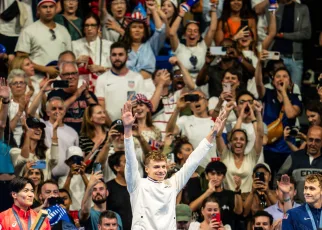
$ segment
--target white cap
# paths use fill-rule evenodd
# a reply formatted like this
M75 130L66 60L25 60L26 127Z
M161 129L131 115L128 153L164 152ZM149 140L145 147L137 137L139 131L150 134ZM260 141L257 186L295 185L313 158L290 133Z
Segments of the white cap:
M65 162L69 160L72 156L78 156L83 157L83 153L80 147L76 146L72 146L68 148L67 151L67 155L66 160Z

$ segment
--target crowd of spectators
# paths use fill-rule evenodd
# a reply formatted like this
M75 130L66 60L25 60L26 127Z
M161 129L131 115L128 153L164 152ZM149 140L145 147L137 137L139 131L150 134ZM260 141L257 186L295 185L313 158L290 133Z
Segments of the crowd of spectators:
M322 9L322 2L310 0L191 0L184 1L173 0L0 0L0 229L29 229L39 213L47 216L40 229L70 229L131 230L132 221L139 222L141 217L133 215L134 209L151 210L151 220L172 210L153 210L153 201L150 207L145 207L149 198L144 203L131 206L130 194L137 192L132 177L126 177L125 169L127 160L125 153L128 149L122 118L123 105L130 102L135 121L132 130L134 149L140 178L146 178L148 172L147 159L156 152L162 153L167 162L166 169L168 179L183 169L190 155L214 127L220 113L224 111L223 127L214 135L211 148L176 197L176 214L177 230L257 230L302 229L296 226L313 226L305 229L315 229L322 226L322 220L303 222L303 218L314 219L312 213L320 217L322 206L322 120L322 75L317 63L321 58L319 50L322 45L322 14L316 9ZM156 230L169 230L163 222Z

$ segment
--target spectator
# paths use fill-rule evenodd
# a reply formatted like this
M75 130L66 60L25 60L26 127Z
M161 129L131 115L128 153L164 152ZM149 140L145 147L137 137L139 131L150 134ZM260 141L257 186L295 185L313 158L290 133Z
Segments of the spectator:
M310 127L311 126L321 126L322 128L322 104L318 102L314 101L311 104L311 102L306 104L305 108L306 112L307 119L308 119Z
M145 170L148 174L148 178L141 178L138 169L138 163L135 156L133 139L132 134L132 127L135 120L132 114L132 109L131 102L129 101L124 105L122 118L124 126L125 148L126 161L125 170L125 176L127 183L128 190L130 194L133 215L132 228L140 226L149 229L166 229L176 229L175 212L175 208L176 196L186 183L196 169L199 163L209 150L214 137L213 133L222 128L223 114L219 116L213 128L206 138L201 142L199 147L192 153L183 168L172 177L170 179L164 180L167 173L165 156L161 152L153 151L145 160ZM167 210L160 213L161 208ZM147 208L141 210L142 205Z
M256 85L259 96L265 105L264 109L263 120L268 127L268 143L264 148L264 154L265 162L271 167L273 179L275 177L276 173L290 153L290 149L285 145L285 141L281 138L283 134L283 128L286 126L294 126L296 117L301 113L302 106L298 96L289 91L289 88L291 80L288 70L284 68L277 69L274 73L272 83L274 89L265 88L262 81L261 64L262 63L258 62L255 75L256 81Z
M294 200L294 196L296 195L297 191L296 187L296 183L293 177L288 177L286 174L282 176L288 178L288 182L284 181L280 178L278 182L278 187L276 188L276 192L278 200L277 203L272 205L265 209L268 213L272 215L274 220L274 226L278 226L281 227L283 216L284 218L284 213L286 213L289 209L297 207L301 205L297 203Z
M122 220L124 230L125 229L131 229L132 218L132 214L130 200L130 196L126 186L127 186L124 173L125 165L125 151L117 151L109 157L108 162L109 166L113 172L116 176L116 178L107 182L106 185L107 189L109 192L106 202L110 210L112 210L119 214Z
M264 230L271 230L271 228L273 224L273 218L268 212L264 211L257 211L254 215L252 219L253 219L253 224L252 229L255 230L256 227L260 227Z
M218 23L215 39L216 44L220 44L224 38L230 38L236 41L238 37L239 39L238 29L242 29L243 38L250 33L249 29L254 36L254 40L257 40L257 36L256 23L255 19L248 8L248 4L245 0L239 1L241 0L230 0L228 1L224 1L223 9L221 17ZM241 22L246 20L247 27Z
M12 207L5 211L0 213L0 225L2 229L7 229L14 228L17 224L20 229L30 229L32 224L37 218L37 212L29 208L32 206L34 197L34 187L33 182L29 179L21 177L17 177L12 180L10 184L11 196L13 197L14 203ZM46 217L40 229L43 230L47 230L51 229L49 222ZM11 226L15 223L15 226Z
M32 166L33 165L41 162L38 161L45 161L44 180L51 178L51 173L53 168L57 165L58 161L58 139L57 135L58 121L53 126L53 141L51 146L49 149L45 144L45 124L36 118L28 118L23 121L24 127L24 132L22 138L23 141L20 148L12 148L10 151L11 158L13 163L15 167L15 174L21 176L23 175L23 171L27 165L28 162L33 162Z
M205 94L197 90L190 93L198 97L198 101L193 102L185 101L183 94L178 101L174 112L171 116L168 122L166 130L167 133L171 133L174 135L181 133L183 135L187 136L191 144L196 148L202 139L202 134L210 131L214 126L214 122L208 114L207 108L208 102ZM206 157L201 161L200 166L205 168L211 158L216 156L216 150L214 146ZM188 104L194 115L188 116L182 116L177 120L179 114Z
M62 26L54 22L54 19L56 7L56 2L53 0L40 0L37 6L37 12L39 15L39 20L33 23L23 30L18 40L17 45L15 49L17 56L22 55L28 55L32 61L34 65L35 70L38 72L35 76L36 81L39 83L43 77L43 76L47 74L52 77L56 77L59 72L56 67L51 65L47 66L50 62L56 61L60 53L66 50L71 50L71 39L69 34L67 30ZM43 35L40 38L39 34Z
M129 7L128 6L128 1L122 0L113 0L108 2L104 1L104 5L108 5L103 7L104 16L104 20L103 20L105 24L102 27L103 38L110 41L115 42L119 40L122 38L125 32L126 22L125 15ZM106 11L107 8L107 13Z
M25 95L26 91L26 86L29 80L25 76L24 71L17 69L13 69L10 73L8 77L8 82L11 90L12 96L11 102L9 105L9 112L10 130L13 135L12 146L19 147L21 146L21 139L23 132L22 122L21 118L26 115L27 110L28 106L29 100Z
M204 64L205 62L205 56L208 48L211 46L213 38L215 34L217 23L216 4L212 4L211 13L211 22L208 31L204 37L204 39L201 39L201 34L199 26L199 22L194 21L190 21L185 25L184 32L184 37L187 39L185 44L180 43L177 33L182 20L185 14L185 12L181 6L179 7L179 11L178 15L172 25L169 32L170 42L172 50L177 57L182 63L183 65L189 72L194 79L196 78L197 74Z
M84 114L85 109L88 105L97 103L97 98L93 93L88 91L87 84L85 83L79 88L77 88L79 76L78 71L76 64L72 63L62 63L60 66L60 76L62 80L67 80L69 84L69 87L55 90L52 90L48 95L47 100L49 100L53 97L59 97L64 100L66 109L66 113L64 119L64 123L69 126L73 128L78 134L81 128L82 118Z
M34 185L34 196L33 207L37 207L40 205L41 205L39 198L39 185L43 183L44 181L44 174L42 170L43 169L33 169L32 167L32 163L28 162L24 173L24 177L32 180Z
M319 219L321 206L322 184L322 178L320 174L310 174L305 179L304 191L305 203L298 207L290 210L286 213L283 219L282 224L282 230L298 230L303 228L312 229L317 229L321 227L321 219ZM313 211L314 215L311 215Z
M110 54L110 47L113 42L103 39L101 39L98 33L100 29L100 20L98 16L90 12L84 19L84 33L85 37L72 42L72 48L75 55L77 59L77 63L82 65L92 73L92 77L90 80L93 87L97 86L96 85L96 80L98 76L102 73L106 72L111 66L109 58Z
M176 226L178 230L189 230L190 228L189 229L192 219L192 212L189 206L185 204L177 204L176 207L176 222L177 222Z
M277 175L280 176L284 174L288 174L293 176L297 184L297 190L302 191L304 185L303 182L305 177L310 174L317 172L322 172L322 159L321 155L322 141L322 128L319 126L312 126L309 130L307 136L307 146L306 148L290 154L283 164L279 170ZM304 197L302 192L297 193L297 197L300 201L304 202Z
M255 119L254 119L252 123L256 132L255 137L255 141L253 146L250 152L246 153L245 151L248 138L246 131L242 129L233 129L229 136L228 140L229 140L228 144L226 145L222 136L222 130L220 130L216 136L217 150L221 159L220 160L226 165L228 170L225 179L225 188L234 191L236 186L236 181L241 180L240 188L242 193L250 192L252 185L252 170L255 166L257 162L262 148L263 138L263 131L262 118L261 113L262 107L260 103L254 100L254 111L248 102L243 104L244 110L248 106ZM231 104L227 104L226 109L229 113L233 106L232 102Z
M188 229L195 230L205 230L210 229L227 230L231 230L231 226L227 224L225 226L221 221L219 222L215 221L218 219L213 219L214 214L221 216L221 211L219 203L213 196L208 196L202 203L202 204L201 210L204 221L200 223L198 222L194 222L190 224L190 228Z
M292 81L300 87L301 87L302 76L303 72L303 42L311 38L311 27L310 16L308 8L305 4L300 4L292 0L281 0L277 12L276 10L277 26L277 33L274 41L270 49L274 51L279 51L284 62L286 66L290 72L290 76L292 77ZM295 20L294 15L297 15Z
M66 28L70 35L72 41L79 39L83 36L82 32L83 20L76 15L78 8L78 0L61 0L62 4L61 5L62 10L61 14L56 14L55 18L54 16L54 21L62 25Z
M245 198L244 205L244 210L243 214L246 218L249 214L254 215L258 211L263 210L268 207L276 203L277 201L276 195L274 191L270 190L268 185L271 180L271 171L269 166L265 163L258 163L254 168L253 173L253 177L252 190L247 195L243 194Z
M213 161L208 164L205 170L205 175L208 182L208 187L206 191L194 201L190 203L190 207L192 211L196 211L201 207L203 202L209 197L213 197L218 201L219 207L221 211L221 219L223 223L230 225L235 230L235 218L236 220L235 214L240 215L243 211L243 205L241 196L241 192L239 188L240 184L236 183L236 190L233 191L224 189L222 185L227 171L227 167L222 162L218 161Z
M80 135L79 145L83 152L85 158L85 162L89 162L88 166L86 169L86 173L91 173L91 170L95 161L97 162L98 156L99 155L100 162L104 169L106 162L109 143L107 142L108 137L107 130L108 132L108 127L106 123L106 118L104 108L97 104L95 105L91 105L85 109L85 112L83 118L82 127Z
M101 171L92 174L85 192L82 202L81 210L79 212L80 222L81 226L85 227L86 230L96 229L99 223L99 217L102 212L107 210L106 199L109 193L104 182L102 181L103 175ZM123 229L122 221L119 215L116 213L118 225L118 230ZM91 207L90 208L92 200L95 206Z
M101 212L99 219L98 230L117 230L118 228L117 216L116 215L114 212L108 210Z
M141 13L135 11L132 13L130 23L128 24L123 37L122 40L125 44L127 48L131 50L128 55L130 57L126 60L126 64L129 69L142 75L144 79L148 79L145 83L149 86L152 74L155 70L156 57L155 57L163 46L166 37L165 32L165 25L161 20L159 15L157 11L156 3L153 1L148 1L146 4L147 9L151 11L152 15L155 25L156 29L153 35L149 39L149 32L146 20Z
M143 79L141 75L130 70L126 67L126 63L128 59L127 48L123 43L117 42L111 45L110 59L112 66L111 70L108 71L100 76L97 81L97 85L95 93L99 99L99 103L102 107L106 109L108 115L112 120L108 123L111 124L111 121L121 118L121 105L125 103L129 99L131 95L135 96L137 93L144 93L144 84Z
M59 189L59 197L62 198L62 199L64 203L62 205L64 206L70 217L72 217L76 227L79 228L80 228L78 216L78 211L70 211L70 206L71 206L73 202L72 201L71 195L70 195L69 191L63 188L61 189Z

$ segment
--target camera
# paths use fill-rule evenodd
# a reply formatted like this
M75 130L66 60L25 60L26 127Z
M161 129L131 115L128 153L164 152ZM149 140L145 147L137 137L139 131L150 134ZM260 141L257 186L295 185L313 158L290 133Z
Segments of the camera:
M186 94L188 95L184 95L184 98L185 102L198 102L200 97L198 94Z
M64 204L64 202L62 198L60 197L52 197L48 198L48 200L49 206L53 206L57 204L59 205L60 204Z
M297 136L299 132L299 128L295 126L292 126L290 129L290 133L289 134L290 136L295 137Z

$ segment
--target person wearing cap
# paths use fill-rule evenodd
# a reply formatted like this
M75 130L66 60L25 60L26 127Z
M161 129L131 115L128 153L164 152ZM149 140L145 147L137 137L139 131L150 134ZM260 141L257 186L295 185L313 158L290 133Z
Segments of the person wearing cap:
M24 170L37 165L44 165L43 171L45 180L51 178L52 174L52 169L57 165L59 156L59 152L57 130L59 123L57 120L53 125L53 140L51 146L48 148L45 143L45 129L46 125L37 118L30 117L23 121L24 126L23 141L21 148L12 148L10 151L11 158L13 163L15 167L15 173L22 176Z
M122 119L124 126L124 137L126 162L125 169L125 176L127 184L127 188L130 194L133 217L131 229L157 229L161 230L176 229L175 211L176 199L177 195L187 182L197 168L201 160L205 157L212 146L214 135L218 130L222 128L223 123L224 113L220 114L214 125L214 127L191 154L182 168L169 179L165 179L167 172L166 164L167 164L165 155L159 151L153 151L145 159L145 170L148 175L148 178L141 178L138 169L138 163L135 152L132 132L132 128L135 121L135 114L133 117L131 101L127 101L122 110Z
M235 224L235 217L234 219L235 214L240 215L243 211L243 205L240 188L239 189L240 184L236 182L236 188L234 191L228 190L223 187L223 182L225 178L225 175L227 171L225 164L219 161L212 161L206 166L205 171L205 176L208 182L208 187L206 191L199 197L195 200L190 203L189 205L192 211L198 211L201 207L203 202L207 197L211 196L215 197L219 204L221 211L221 217L223 224L229 224L234 230Z
M54 22L54 17L56 13L56 0L38 0L37 11L40 19L33 23L23 30L19 37L15 50L17 56L22 55L28 55L32 61L37 72L35 76L36 77L38 84L44 76L48 75L55 78L59 72L55 66L45 66L49 63L58 59L59 54L64 51L71 49L71 38L65 27Z
M177 230L188 230L192 219L192 212L189 206L185 204L177 204L176 207L176 214Z
M253 177L252 190L248 193L244 193L242 197L245 197L244 202L244 210L243 214L246 218L249 214L253 214L259 210L263 210L271 205L276 204L277 200L277 195L274 191L269 189L269 183L271 179L271 170L268 164L264 163L258 163L253 170Z
M121 117L121 109L123 104L132 96L133 98L138 93L144 93L144 83L143 79L141 75L129 69L126 65L128 58L127 48L124 43L120 42L116 42L111 45L110 60L112 65L111 69L98 77L96 86L95 90L95 94L98 98L99 103L106 111L108 115L111 119L113 121Z

